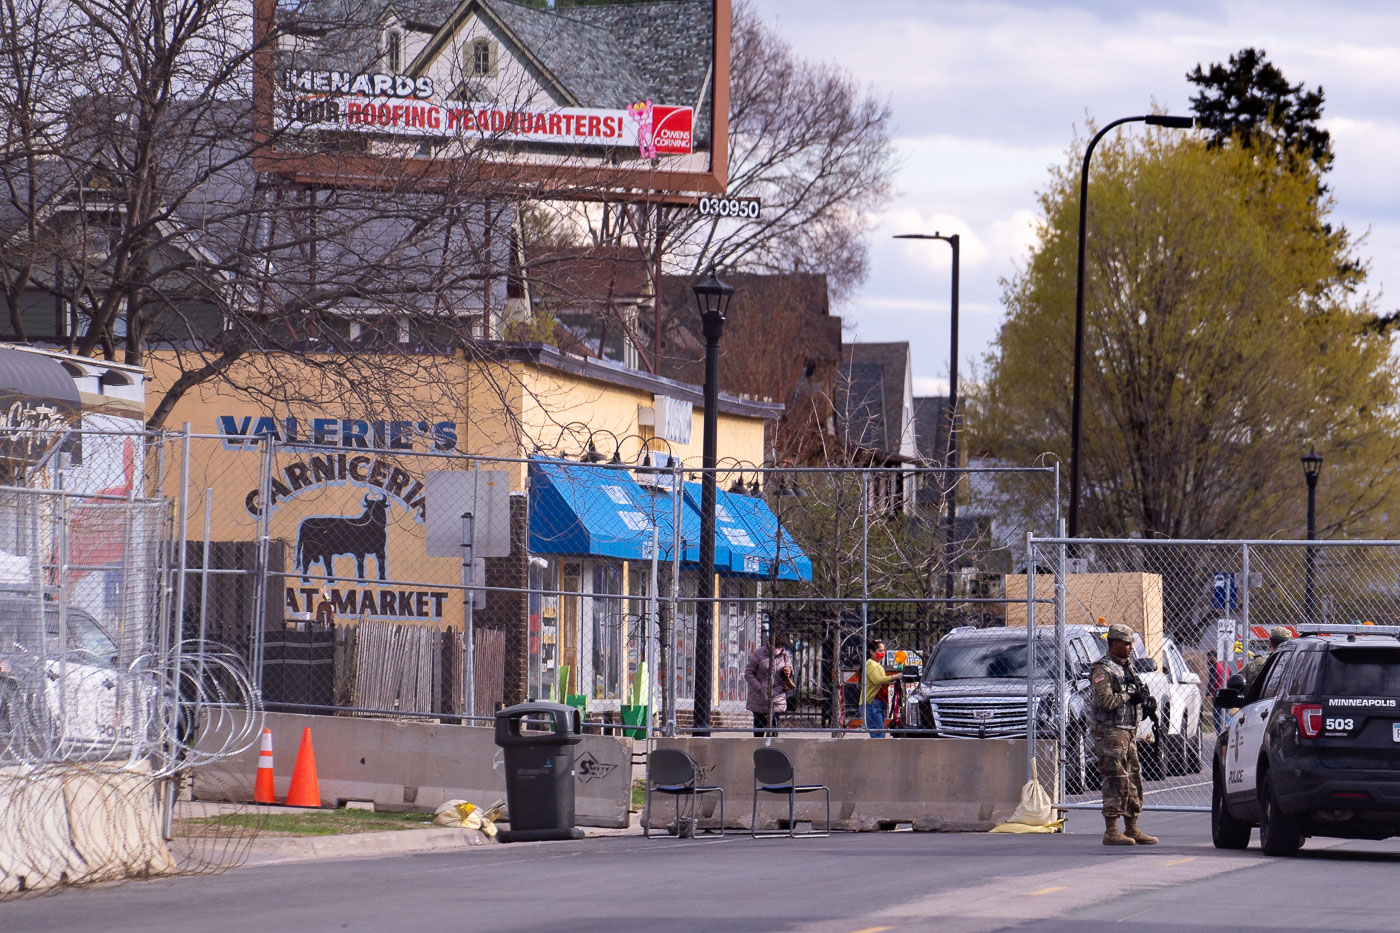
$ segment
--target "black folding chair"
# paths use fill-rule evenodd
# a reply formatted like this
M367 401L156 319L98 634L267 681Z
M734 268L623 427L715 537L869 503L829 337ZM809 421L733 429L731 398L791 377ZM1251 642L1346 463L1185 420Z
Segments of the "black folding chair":
M676 837L692 835L697 823L697 803L699 794L719 793L719 836L724 836L724 790L718 786L697 784L696 766L692 758L682 750L661 748L652 750L649 754L646 805L646 819L644 823L644 836L649 838L653 791L674 796L676 800ZM689 825L692 832L687 833L681 818L681 797L690 797Z
M828 836L831 828L830 805L830 791L826 785L800 785L795 783L795 772L791 760L784 751L772 747L761 747L754 750L754 793L751 825L751 837L785 835L789 837ZM795 833L795 799L798 794L820 791L825 793L826 809L825 831L819 832L815 831L804 833ZM760 792L786 796L788 800L788 832L757 832L757 805Z

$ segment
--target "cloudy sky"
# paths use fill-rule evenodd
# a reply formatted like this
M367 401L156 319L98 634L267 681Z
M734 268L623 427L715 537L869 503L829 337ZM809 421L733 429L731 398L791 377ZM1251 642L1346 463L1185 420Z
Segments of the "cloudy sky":
M1370 287L1386 311L1400 304L1400 5L1386 0L1231 2L1196 0L1146 3L1114 0L1054 3L927 0L753 0L757 9L804 57L838 64L892 101L900 162L896 196L871 233L871 275L855 299L840 309L855 340L911 340L917 394L940 394L947 385L949 250L946 244L893 241L892 234L918 232L960 233L962 241L960 352L963 379L970 360L981 360L995 338L1002 316L1000 281L1022 265L1032 238L1035 197L1088 115L1101 122L1150 111L1154 104L1187 115L1193 87L1183 76L1198 63L1224 62L1243 47L1263 48L1289 81L1325 88L1324 126L1332 133L1337 160L1329 179L1336 202L1335 217L1364 239L1359 253L1371 263Z

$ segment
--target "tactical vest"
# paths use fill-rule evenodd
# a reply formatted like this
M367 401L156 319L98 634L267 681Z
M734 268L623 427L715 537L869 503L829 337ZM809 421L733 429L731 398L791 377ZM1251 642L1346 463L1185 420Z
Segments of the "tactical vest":
M1098 704L1091 699L1091 720L1098 726L1135 730L1138 724L1139 706L1126 702L1116 710L1101 709ZM1106 672L1116 693L1123 693L1123 667L1111 658L1106 656L1090 668L1091 692L1097 685L1093 683L1093 678L1101 671Z

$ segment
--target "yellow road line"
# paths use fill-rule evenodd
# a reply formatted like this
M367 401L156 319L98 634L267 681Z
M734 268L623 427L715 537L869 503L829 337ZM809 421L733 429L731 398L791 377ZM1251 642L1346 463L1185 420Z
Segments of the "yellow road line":
M875 927L870 927L855 931L852 933L883 933L893 928L886 926L877 926Z
M1163 864L1166 867L1183 864L1190 861L1195 860L1196 857L1184 857L1169 861Z
M1043 895L1065 890L1068 886L1052 886L1032 892L1027 896L1034 896Z

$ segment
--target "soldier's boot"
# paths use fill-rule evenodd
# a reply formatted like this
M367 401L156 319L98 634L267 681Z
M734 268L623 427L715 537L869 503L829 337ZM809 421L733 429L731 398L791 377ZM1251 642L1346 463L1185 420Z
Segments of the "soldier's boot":
M1103 838L1103 845L1121 846L1136 845L1135 840L1119 831L1116 817L1105 816L1105 823L1106 829Z
M1143 832L1138 828L1137 823L1138 818L1135 816L1129 817L1125 815L1124 820L1125 828L1124 835L1132 840L1135 844L1142 845L1154 845L1159 842L1158 838L1147 834Z

